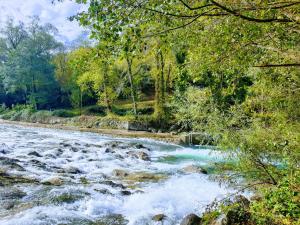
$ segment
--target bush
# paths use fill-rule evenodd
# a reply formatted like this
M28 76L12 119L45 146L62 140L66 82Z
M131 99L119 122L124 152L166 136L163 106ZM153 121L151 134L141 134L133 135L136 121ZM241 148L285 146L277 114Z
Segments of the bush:
M60 109L58 110L56 110L52 112L52 115L58 117L62 117L66 118L78 116L80 114L78 113L70 110Z
M138 114L146 115L150 115L154 113L154 108L152 107L146 107L142 108L138 108Z
M4 114L2 114L0 118L6 120L11 120L11 119L14 115L16 112L14 111L9 111L5 112Z
M133 114L133 110L132 109L122 108L120 108L115 106L112 108L112 112L117 115L120 116L131 115Z
M87 115L91 115L106 116L106 108L104 106L96 105L92 105L94 106L90 106L85 109L84 114Z
M40 111L33 113L30 118L30 121L33 122L43 122L48 118L52 116L52 112L48 111Z
M276 187L271 190L269 188L263 191L264 196L261 200L253 202L251 206L251 210L253 219L256 224L262 224L260 225L269 224L274 224L287 225L298 224L297 221L299 221L300 215L300 194L299 190L300 182L299 171L297 176L296 173L291 180L285 179L279 183Z

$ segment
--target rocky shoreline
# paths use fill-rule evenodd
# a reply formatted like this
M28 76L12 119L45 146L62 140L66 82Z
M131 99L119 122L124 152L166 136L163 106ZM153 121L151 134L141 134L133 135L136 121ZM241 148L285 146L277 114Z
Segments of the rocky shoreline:
M145 131L137 131L121 129L113 129L107 128L103 129L99 128L85 127L77 125L72 125L56 122L57 123L36 122L36 123L21 121L16 121L6 120L0 119L0 124L21 125L21 126L34 127L56 129L76 131L97 133L107 135L114 137L140 138L152 139L154 140L163 141L169 143L178 144L182 144L182 136L171 133L153 133Z

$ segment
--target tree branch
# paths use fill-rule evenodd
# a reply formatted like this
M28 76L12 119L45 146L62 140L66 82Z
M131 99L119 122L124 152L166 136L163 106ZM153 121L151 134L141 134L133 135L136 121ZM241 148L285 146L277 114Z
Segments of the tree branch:
M272 22L278 22L282 23L295 22L292 20L288 19L270 18L263 18L265 19L249 17L245 15L241 14L235 10L233 10L213 0L210 0L214 5L227 12L233 15L234 16L238 17L245 20L255 22L261 23Z
M266 64L253 66L253 67L260 68L265 68L280 67L300 67L300 63L290 63L288 64Z

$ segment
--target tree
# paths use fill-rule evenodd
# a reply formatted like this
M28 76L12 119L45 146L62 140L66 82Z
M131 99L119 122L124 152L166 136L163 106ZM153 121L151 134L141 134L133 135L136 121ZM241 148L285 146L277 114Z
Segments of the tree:
M6 27L2 32L4 37L3 41L6 50L3 55L4 61L2 61L1 71L1 75L4 79L3 81L5 89L10 93L19 92L23 93L23 98L20 103L28 102L36 108L48 108L51 104L55 104L57 101L55 93L57 90L57 85L54 76L54 68L51 62L52 55L60 45L53 37L53 32L56 32L55 28L50 24L43 26L39 25L39 21L38 18L34 18L29 26L25 28L21 22L19 25L14 26L12 21L8 21ZM53 94L49 94L51 89Z

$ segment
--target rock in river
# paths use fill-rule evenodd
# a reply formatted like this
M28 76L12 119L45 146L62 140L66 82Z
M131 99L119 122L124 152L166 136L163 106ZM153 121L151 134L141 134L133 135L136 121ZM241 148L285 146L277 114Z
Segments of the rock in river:
M115 171L114 169L112 173L113 175L114 176L123 178L128 176L130 174L126 171L121 169L115 169Z
M19 199L24 197L25 195L26 197L26 193L18 189L18 188L5 187L0 189L0 200L6 200Z
M194 214L190 214L184 218L180 224L181 225L201 225L201 223L202 219L198 216Z
M132 157L133 158L141 159L142 160L146 161L150 161L150 158L148 154L142 151L131 151L127 152L127 155Z
M154 216L153 215L152 220L158 222L162 221L167 218L166 215L162 214L158 214Z
M42 184L49 185L60 186L64 184L64 182L62 178L58 177L51 177L53 178L49 178L47 179L42 181Z
M27 154L30 156L42 157L38 152L34 151Z
M198 173L207 174L207 171L204 169L198 166L192 165L185 167L182 169L183 172L188 173Z

